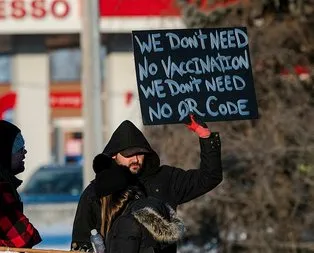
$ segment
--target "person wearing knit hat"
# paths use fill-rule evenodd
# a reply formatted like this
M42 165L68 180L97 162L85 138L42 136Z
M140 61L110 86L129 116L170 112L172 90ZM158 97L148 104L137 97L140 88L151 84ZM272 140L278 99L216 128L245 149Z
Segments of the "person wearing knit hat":
M15 176L25 170L24 163L25 156L27 152L25 148L25 144L24 139L19 128L13 124L3 120L0 120L0 207L0 246L23 248L30 248L42 241L38 232L23 213L23 204L18 193L17 188L21 185L22 181Z
M128 185L136 184L136 177L129 171L127 167L123 166L120 166L109 157L103 154L98 154L93 161L93 168L96 169L101 164L107 163L106 168L96 174L95 180L96 182L96 193L98 197L107 196L115 192L121 191L127 188Z

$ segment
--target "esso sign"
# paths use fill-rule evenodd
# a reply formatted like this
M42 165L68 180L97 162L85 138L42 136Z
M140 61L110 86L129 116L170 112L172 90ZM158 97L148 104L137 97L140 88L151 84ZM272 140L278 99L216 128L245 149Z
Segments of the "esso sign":
M42 19L46 17L50 17L58 19L64 18L68 16L70 12L70 3L66 0L0 0L0 19L14 19L18 20L26 18Z

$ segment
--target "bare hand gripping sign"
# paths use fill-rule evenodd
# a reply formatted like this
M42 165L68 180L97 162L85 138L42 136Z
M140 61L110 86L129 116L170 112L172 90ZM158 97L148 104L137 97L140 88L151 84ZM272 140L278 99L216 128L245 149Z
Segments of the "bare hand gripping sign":
M144 125L170 124L186 122L188 113L192 112L205 122L250 119L259 118L250 60L247 31L242 27L234 28L196 29L161 30L145 31L133 31L133 42L138 89L142 116Z

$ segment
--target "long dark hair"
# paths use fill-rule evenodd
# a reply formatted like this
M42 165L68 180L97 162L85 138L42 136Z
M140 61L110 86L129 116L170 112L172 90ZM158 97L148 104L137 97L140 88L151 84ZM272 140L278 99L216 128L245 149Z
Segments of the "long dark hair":
M118 192L112 194L107 196L101 197L100 202L101 200L101 229L100 231L102 236L105 238L109 231L114 221L118 216L122 214L129 202L144 194L140 186L130 186L125 190Z

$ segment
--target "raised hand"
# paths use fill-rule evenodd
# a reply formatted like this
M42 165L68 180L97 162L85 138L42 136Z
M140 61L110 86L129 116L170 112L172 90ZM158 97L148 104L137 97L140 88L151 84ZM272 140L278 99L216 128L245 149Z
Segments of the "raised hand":
M190 123L186 124L185 124L189 130L194 132L201 138L208 138L210 136L211 132L208 128L206 124L203 122L199 122L195 119L195 115L193 114L189 114L190 119Z

